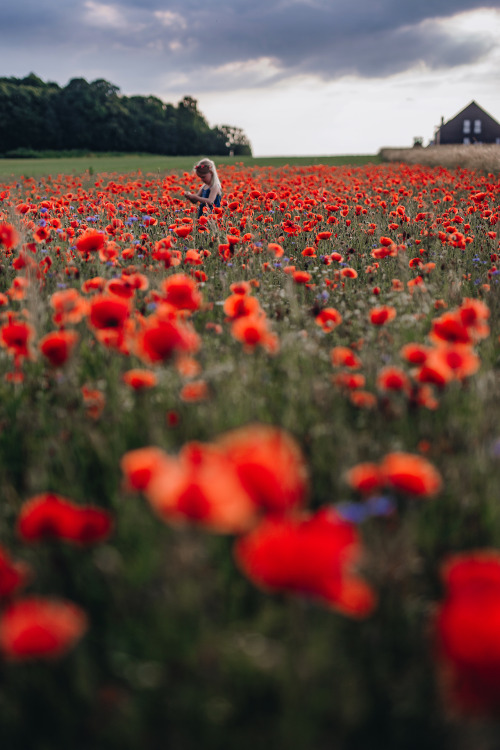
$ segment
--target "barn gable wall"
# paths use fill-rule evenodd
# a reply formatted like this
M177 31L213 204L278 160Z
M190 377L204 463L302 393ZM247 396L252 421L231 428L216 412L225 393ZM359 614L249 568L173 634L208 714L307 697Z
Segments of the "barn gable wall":
M445 123L438 129L436 142L442 144L453 144L464 143L464 138L468 138L470 143L478 142L483 143L500 143L500 124L480 107L476 102L472 102L453 118ZM469 126L464 128L464 121L469 121ZM480 121L480 129L475 125L476 121Z

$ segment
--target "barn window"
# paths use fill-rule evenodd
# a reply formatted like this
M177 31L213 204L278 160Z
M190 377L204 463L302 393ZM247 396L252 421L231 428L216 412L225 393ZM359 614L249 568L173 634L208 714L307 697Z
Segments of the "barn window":
M469 134L471 131L471 122L469 119L465 119L463 122L463 133L465 134Z
M476 119L475 121L474 119L474 134L481 134L482 124L480 119Z
M470 138L468 137L464 137L463 139L463 143L467 145L471 144L470 143Z

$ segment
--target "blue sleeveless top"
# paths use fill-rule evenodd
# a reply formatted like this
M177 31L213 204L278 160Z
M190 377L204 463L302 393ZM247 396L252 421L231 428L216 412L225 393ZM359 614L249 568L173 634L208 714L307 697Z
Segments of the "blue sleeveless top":
M210 187L208 186L201 190L200 197L208 198L210 194ZM197 218L200 218L204 210L206 204L200 202L199 204ZM222 195L218 194L215 199L213 205L219 207L221 203L221 196Z

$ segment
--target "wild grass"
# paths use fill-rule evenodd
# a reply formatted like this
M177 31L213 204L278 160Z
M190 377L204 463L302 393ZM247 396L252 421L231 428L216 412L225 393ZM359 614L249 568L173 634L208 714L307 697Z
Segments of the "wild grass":
M125 174L139 171L145 174L161 175L170 171L191 171L199 156L157 156L149 154L112 155L106 154L90 154L85 156L44 158L0 159L0 178L7 179L14 177L40 177L50 175L88 174L114 173ZM299 165L335 165L379 163L381 159L376 155L352 155L338 156L327 155L306 157L291 156L263 157L214 157L218 165L272 166Z
M88 171L71 177L77 162L63 162L50 178L3 181L0 221L14 225L21 239L12 253L2 250L0 284L4 326L10 315L32 326L31 354L17 366L5 346L0 352L0 543L14 558L32 565L29 592L71 599L89 614L89 631L76 648L57 661L0 661L0 724L2 745L9 750L196 750L253 750L256 746L300 750L495 750L499 727L495 722L450 715L436 659L434 615L445 594L439 573L452 552L500 547L499 482L500 317L493 216L498 206L498 183L475 173L385 164L316 166L225 162L220 170L227 204L206 230L175 241L182 265L169 268L154 256L156 244L192 215L192 206L177 199L182 185L177 172L192 168L192 159L158 162L158 168L176 170L169 181L129 157L119 162L92 161L97 181ZM379 461L389 452L404 451L426 457L442 475L443 489L432 499L392 495L393 513L368 517L358 525L365 549L361 572L377 594L378 606L368 619L350 619L300 596L260 591L235 567L232 536L217 536L194 524L168 526L157 518L141 495L126 491L119 461L128 450L155 445L175 456L190 441L210 442L231 429L254 422L278 426L294 436L311 472L308 510L363 504L346 481L346 471L360 462ZM159 384L150 390L132 391L121 378L130 367L145 366L136 352L104 345L86 318L68 326L79 333L79 343L65 366L53 369L40 353L39 340L54 328L52 294L65 289L81 290L84 282L99 276L106 282L122 277L124 268L144 275L150 287L133 293L136 325L153 314L163 280L179 272L199 275L202 306L189 317L201 341L195 377L168 360L153 367ZM474 347L481 359L478 372L440 387L429 384L435 403L379 389L376 378L387 364L403 368L410 379L417 377L400 352L405 343L429 344L434 320L472 298L487 304L489 332ZM22 544L15 526L21 508L30 497L48 491L112 511L115 533L105 543L80 549L55 541ZM280 345L275 353L242 345L233 335L223 306L234 283L248 280ZM330 350L342 345L359 354L372 407L355 406L349 391L335 384ZM118 249L116 256L83 255L76 250L76 239L89 228L101 230ZM196 378L206 381L209 396L197 402L182 398L182 386ZM327 334L315 319L324 307L335 307L343 322ZM82 385L101 392L103 413L91 416L82 396ZM382 327L370 323L370 311L383 304L396 308L396 318ZM382 237L389 237L397 251L376 260ZM294 282L290 265L311 274L307 285ZM226 253L227 235L253 235ZM195 248L202 254L200 265L189 264L186 251ZM454 232L441 232L446 224L463 231L463 248ZM48 238L34 235L57 218ZM282 258L267 249L270 241L284 248ZM483 191L491 211L472 199ZM121 165L134 169L134 174L113 174ZM355 279L340 275L348 267L356 272ZM320 230L332 232L329 238L316 239Z
M419 164L427 166L442 166L449 169L460 167L471 170L479 170L496 174L500 173L500 145L492 144L475 144L473 145L445 145L431 146L424 148L384 148L380 150L379 155L382 161L401 162L414 165Z

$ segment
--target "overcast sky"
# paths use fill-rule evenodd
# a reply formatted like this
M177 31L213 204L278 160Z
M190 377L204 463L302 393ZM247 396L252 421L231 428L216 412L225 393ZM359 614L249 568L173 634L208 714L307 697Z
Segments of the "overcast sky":
M193 96L211 125L228 124L242 127L252 144L254 155L314 155L375 153L383 146L411 146L416 135L429 142L442 116L449 120L473 99L500 122L500 0L219 0L118 0L114 3L91 0L15 0L1 10L0 76L23 77L32 71L44 80L66 85L71 78L82 77L90 81L101 77L118 86L123 94L153 94L174 105L185 95Z

